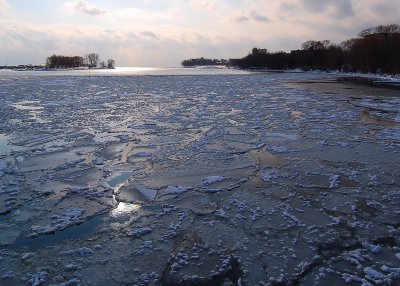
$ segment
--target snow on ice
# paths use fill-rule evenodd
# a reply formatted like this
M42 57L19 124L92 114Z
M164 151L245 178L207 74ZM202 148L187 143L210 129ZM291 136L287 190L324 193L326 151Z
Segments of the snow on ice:
M322 285L396 285L400 283L400 197L399 92L393 89L384 96L368 93L368 87L349 87L335 81L336 73L264 73L225 69L181 69L157 70L139 70L134 74L114 73L56 72L0 72L1 97L0 116L0 284L11 285L204 285L267 285L281 284ZM327 85L335 85L335 93L324 92Z

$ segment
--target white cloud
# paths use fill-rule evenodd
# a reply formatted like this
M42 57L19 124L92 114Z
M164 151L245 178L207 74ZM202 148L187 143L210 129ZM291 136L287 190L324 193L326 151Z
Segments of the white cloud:
M30 53L33 63L42 63L48 55L55 53L80 55L93 51L98 52L104 58L115 58L119 66L138 65L160 66L165 65L171 66L178 65L184 58L199 57L227 58L244 56L255 46L273 51L282 50L287 51L298 48L307 40L321 40L328 39L335 43L354 37L363 29L381 24L398 23L400 8L396 0L339 0L335 1L321 0L226 0L222 1L196 0L181 1L147 0L140 2L117 1L118 4L104 2L101 8L91 5L99 2L92 0L70 0L66 7L62 5L51 5L51 9L55 9L51 17L47 17L48 10L37 8L36 17L28 18L18 11L18 5L13 3L13 9L7 9L0 18L0 66L6 53L11 63L13 58L20 63L30 62L18 55ZM90 15L108 15L99 22L97 17L77 17L76 11ZM65 8L69 9L72 13L65 13ZM3 4L8 2L0 0Z
M198 8L205 10L211 11L215 11L217 7L216 5L216 1L210 0L188 0L188 3L192 5L193 7Z
M107 11L105 10L92 5L85 1L81 0L79 0L79 1L72 4L71 6L77 11L93 16L106 15L107 13Z
M0 0L0 9L5 9L9 7L11 5L5 0Z

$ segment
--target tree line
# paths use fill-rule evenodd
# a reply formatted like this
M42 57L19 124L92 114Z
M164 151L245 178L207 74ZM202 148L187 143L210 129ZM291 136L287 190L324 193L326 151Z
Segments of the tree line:
M217 66L226 65L228 64L228 60L224 59L207 59L203 57L200 58L184 60L181 63L181 65L185 67L202 66Z
M390 25L382 25L366 29L360 32L357 37L344 41L340 45L332 43L328 40L317 41L311 40L306 42L301 45L301 49L293 50L289 53L281 51L277 52L270 52L266 49L253 48L251 52L246 56L240 59L221 60L200 58L196 59L184 60L181 64L186 67L191 66L224 65L243 68L263 68L280 70L285 69L322 70L328 71L333 70L338 70L348 72L400 74L400 25L394 24Z
M46 59L46 67L51 68L74 68L83 67L96 68L96 67L113 69L115 66L115 61L112 59L108 59L107 62L100 60L99 54L95 53L90 53L83 56L75 56L53 55Z
M338 45L332 43L328 40L318 41L308 41L302 44L301 49L291 51L290 53L284 52L277 52L271 53L264 49L255 48L246 56L240 59L229 59L229 65L244 68L292 69L299 68L306 70L338 70L351 72L400 74L400 26L396 24L390 25L382 25L366 29L360 32L357 37L345 41Z

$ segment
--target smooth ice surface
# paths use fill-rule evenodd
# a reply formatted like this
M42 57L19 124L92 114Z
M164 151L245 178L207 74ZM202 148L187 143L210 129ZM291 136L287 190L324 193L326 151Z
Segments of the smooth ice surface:
M340 285L395 285L400 283L400 168L400 104L398 91L381 96L361 91L355 93L346 85L339 85L335 92L313 91L296 82L306 80L332 82L336 75L320 73L251 73L237 70L207 69L118 69L114 71L0 72L0 275L0 285L232 285Z

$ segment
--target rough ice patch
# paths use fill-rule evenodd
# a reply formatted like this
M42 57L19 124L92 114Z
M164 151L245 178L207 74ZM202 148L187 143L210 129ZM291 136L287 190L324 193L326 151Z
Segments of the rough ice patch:
M386 280L386 275L376 270L371 267L365 267L364 270L365 275L366 273L366 278L369 278L375 282L380 284L384 281Z
M334 188L338 186L339 186L340 180L340 175L330 175L329 180L329 184L330 184L329 188Z
M137 229L132 232L132 235L136 237L140 237L153 232L153 229L148 227L145 227Z
M283 153L288 152L288 148L283 146L271 146L269 149L274 152L277 153Z
M139 187L139 188L136 189L147 199L151 201L153 201L156 197L158 193L158 191L153 189Z
M385 265L384 264L381 268L382 271L389 273L397 274L396 277L397 275L399 279L400 277L400 268L395 268L389 267Z
M186 186L169 186L165 189L164 193L167 194L175 194L184 193L189 191L193 189L192 187Z
M266 169L262 171L261 176L262 180L265 182L272 182L272 181L281 177L283 178L287 178L288 176L288 174L286 173L282 173L272 169Z
M68 281L57 285L58 286L77 286L81 285L81 283L79 279L75 278L73 279L72 279Z
M210 176L203 179L202 184L204 186L208 186L215 183L220 182L221 182L228 179L228 177L222 176Z
M345 273L342 274L342 278L346 283L359 282L361 283L365 280L355 275L352 275Z
M134 154L135 156L140 157L151 157L152 155L152 153L143 151L139 152L138 152Z
M0 178L3 174L4 176L4 171L7 167L7 166L6 162L0 160Z
M68 226L73 224L77 221L78 221L81 216L85 211L86 210L78 208L72 207L71 207L64 213L60 215L53 216L52 218L53 222L50 224L42 227L34 225L31 228L33 232L30 236L36 236L44 234L48 234L58 230L62 230Z
M377 254L383 251L382 247L378 246L379 245L374 245L366 241L362 243L363 246L370 251L376 254Z
M210 143L209 142L208 140L200 140L202 141L198 141L192 144L192 148L194 149L198 149L197 150L204 148L202 147L206 145Z
M31 286L38 286L44 282L46 277L47 277L48 273L44 271L41 271L34 274L30 274L29 277L29 281L31 284Z

